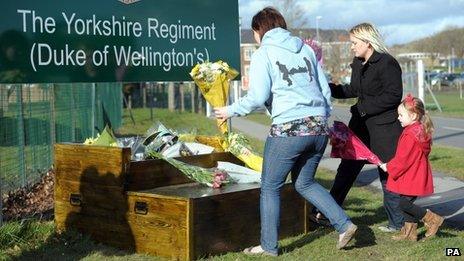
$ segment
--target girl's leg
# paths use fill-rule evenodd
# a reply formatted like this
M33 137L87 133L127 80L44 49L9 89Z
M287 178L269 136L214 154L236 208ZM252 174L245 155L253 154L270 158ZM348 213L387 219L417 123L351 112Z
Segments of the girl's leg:
M400 201L399 205L404 214L405 222L409 222L416 223L424 217L426 213L425 209L414 204L414 202L417 198L417 197L401 195Z
M400 206L400 195L389 191L386 189L386 185L388 176L388 174L382 170L383 169L378 168L379 176L383 191L383 201L387 216L389 224L387 225L390 227L398 230L402 228L404 224L404 220Z

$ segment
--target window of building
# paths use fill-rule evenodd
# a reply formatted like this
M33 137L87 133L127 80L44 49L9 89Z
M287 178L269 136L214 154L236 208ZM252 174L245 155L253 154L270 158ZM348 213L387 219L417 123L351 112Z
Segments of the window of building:
M244 57L245 61L250 61L254 50L253 48L245 48L244 53Z
M249 65L245 65L244 68L244 75L247 76L249 75L249 68L250 66Z

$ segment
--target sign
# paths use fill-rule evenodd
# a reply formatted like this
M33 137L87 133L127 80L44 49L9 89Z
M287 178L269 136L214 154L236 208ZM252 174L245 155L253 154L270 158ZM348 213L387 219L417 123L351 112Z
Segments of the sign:
M50 0L14 0L2 5L2 17L0 21L0 83L115 82L160 81L174 81L191 80L188 73L195 64L208 60L212 61L223 60L239 71L240 67L238 0L174 0L164 1L142 0L103 0L99 1L87 0L76 1Z

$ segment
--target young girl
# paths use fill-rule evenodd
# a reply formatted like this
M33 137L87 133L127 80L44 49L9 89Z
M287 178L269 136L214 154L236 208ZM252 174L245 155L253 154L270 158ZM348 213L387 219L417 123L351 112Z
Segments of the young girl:
M427 238L435 235L445 219L427 209L427 210L414 204L414 202L418 196L425 196L433 193L433 183L431 167L428 158L431 148L433 128L433 124L427 113L425 112L424 105L421 100L408 94L398 108L398 118L401 124L404 128L399 140L395 156L387 163L381 164L380 167L386 172L388 172L387 189L392 192L400 194L400 208L405 219L405 223L401 230L399 235L393 237L394 240L406 240L417 241L417 223L420 219L424 224L427 230L425 237Z

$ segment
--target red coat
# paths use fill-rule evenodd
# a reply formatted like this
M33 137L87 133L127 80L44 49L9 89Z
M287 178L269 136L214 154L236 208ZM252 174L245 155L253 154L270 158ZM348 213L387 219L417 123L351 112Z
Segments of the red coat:
M428 158L431 148L431 137L426 135L425 134L420 123L413 123L404 129L399 139L397 149L394 157L387 163L388 177L386 186L388 190L399 194L411 196L425 196L433 193L433 181L431 167Z

